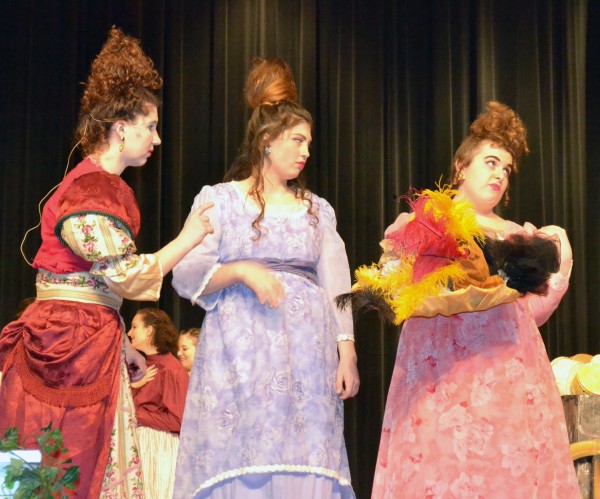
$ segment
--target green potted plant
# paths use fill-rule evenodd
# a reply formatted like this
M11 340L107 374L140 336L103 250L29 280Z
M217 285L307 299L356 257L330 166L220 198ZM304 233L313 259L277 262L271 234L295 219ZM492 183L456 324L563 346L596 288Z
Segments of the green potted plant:
M4 440L0 439L0 452L4 452L12 455L10 462L5 469L4 488L14 494L15 499L38 499L66 498L73 496L79 475L79 467L70 464L71 460L64 457L68 450L63 447L62 434L58 428L52 428L52 422L36 434L25 439L23 445L19 445L19 433L17 428L9 428L5 433ZM41 461L39 465L32 465L13 452L25 446L30 439L34 439L39 447L41 454ZM16 484L17 488L13 491Z

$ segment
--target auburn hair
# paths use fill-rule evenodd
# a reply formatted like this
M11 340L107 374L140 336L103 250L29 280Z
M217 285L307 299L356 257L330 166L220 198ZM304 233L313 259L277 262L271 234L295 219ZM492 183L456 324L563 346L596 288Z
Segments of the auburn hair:
M153 330L152 344L160 354L170 353L177 357L179 333L168 314L157 308L148 307L141 309L136 313L146 327L152 326Z
M529 152L527 141L527 130L520 118L510 107L495 101L491 101L486 104L486 111L481 114L471 123L468 134L456 151L451 167L452 186L457 187L459 183L458 177L459 171L456 167L457 163L467 167L475 155L483 141L489 141L496 146L504 149L512 155L513 164L511 170L517 174L520 158Z
M311 114L298 103L297 91L292 72L288 64L280 58L257 58L253 62L245 83L244 95L247 104L253 111L247 126L245 136L238 155L225 175L224 181L244 180L252 176L255 180L249 191L249 195L256 201L260 208L260 213L252 224L259 237L262 233L260 223L264 217L265 203L263 196L264 186L261 170L266 157L265 148L269 140L279 137L285 132L300 123L305 122L312 128L313 122ZM288 182L288 186L294 190L296 198L306 201L308 205L308 211L318 223L318 218L314 212L310 193L306 187L302 171L298 176Z
M179 334L179 337L186 336L190 336L191 340L195 347L196 346L198 342L201 331L201 329L197 327L193 327L195 328L184 329L186 330L181 330Z
M85 85L81 103L76 135L85 156L89 155L96 151L99 146L106 143L110 129L113 123L119 120L134 121L138 115L147 115L150 111L149 105L159 106L160 100L157 92L161 89L163 82L151 59L143 52L139 40L125 34L119 29L113 26L109 32L108 38L97 56L92 63L89 75Z

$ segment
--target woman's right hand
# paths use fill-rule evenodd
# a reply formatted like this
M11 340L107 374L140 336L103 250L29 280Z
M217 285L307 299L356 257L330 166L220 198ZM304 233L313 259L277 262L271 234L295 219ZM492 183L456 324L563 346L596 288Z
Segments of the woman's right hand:
M238 267L237 271L240 281L252 290L256 295L259 303L263 304L267 303L272 308L278 307L282 301L285 295L285 289L280 279L272 272L263 266L257 263L247 261L235 262Z
M183 227L180 232L178 237L185 240L193 247L202 242L206 235L215 232L208 216L204 213L215 205L211 202L202 205L190 213Z
M204 213L215 205L211 202L203 205L191 212L186 221L183 227L176 238L158 251L156 253L162 269L163 275L170 271L186 254L203 241L207 234L214 233L209 217Z
M414 214L405 212L401 212L398 216L394 222L389 226L386 229L384 233L384 237L388 237L388 235L399 230L401 228L414 218Z

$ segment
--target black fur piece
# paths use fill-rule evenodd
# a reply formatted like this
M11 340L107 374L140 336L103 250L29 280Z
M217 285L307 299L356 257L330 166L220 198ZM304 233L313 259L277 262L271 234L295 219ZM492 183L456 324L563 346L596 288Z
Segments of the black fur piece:
M365 288L349 293L338 295L335 299L335 303L340 310L345 310L350 304L354 314L363 313L372 310L377 311L384 320L391 324L394 323L395 315L391 308L381 295L377 294L372 288Z
M558 272L560 264L559 250L556 242L548 237L519 234L514 234L502 240L487 237L482 248L491 274L496 275L501 269L508 278L506 282L508 287L515 289L521 293L533 293L543 295L547 293L548 289L547 281L551 273Z

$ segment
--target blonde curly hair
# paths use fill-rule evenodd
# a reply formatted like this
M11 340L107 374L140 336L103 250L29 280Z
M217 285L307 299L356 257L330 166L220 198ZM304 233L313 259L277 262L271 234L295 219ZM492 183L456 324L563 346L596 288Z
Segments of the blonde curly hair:
M76 134L84 155L90 155L102 144L106 142L112 124L118 120L133 121L137 116L149 114L149 105L157 106L161 103L157 93L164 84L159 73L154 67L153 61L143 52L139 40L126 35L119 29L113 26L110 30L107 40L92 64L81 101L81 107Z
M512 172L518 172L519 161L523 155L529 152L527 141L527 130L520 118L510 107L495 101L491 101L486 104L486 111L479 115L469 128L469 134L463 141L456 151L451 167L452 175L452 187L457 187L459 183L459 175L460 169L456 168L456 164L462 164L463 168L469 165L483 141L489 141L496 146L504 149L512 155Z

